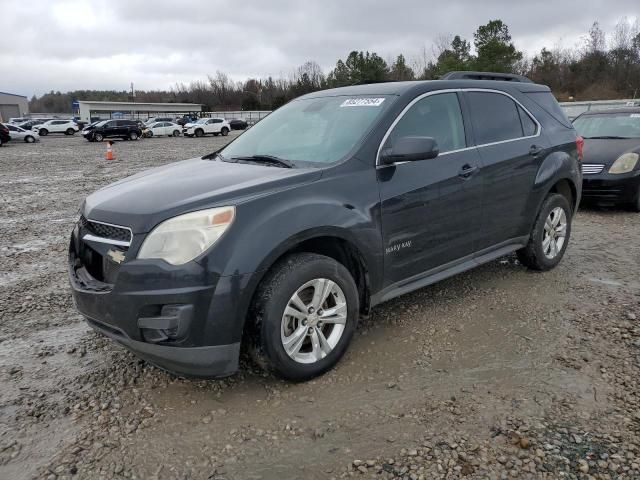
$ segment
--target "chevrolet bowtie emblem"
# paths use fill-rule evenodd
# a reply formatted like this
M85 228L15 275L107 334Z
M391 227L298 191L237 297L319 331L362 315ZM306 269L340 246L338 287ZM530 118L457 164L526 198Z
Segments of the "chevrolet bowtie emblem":
M118 264L122 263L125 259L125 254L122 252L118 250L110 250L107 252L107 256L111 258L111 260Z

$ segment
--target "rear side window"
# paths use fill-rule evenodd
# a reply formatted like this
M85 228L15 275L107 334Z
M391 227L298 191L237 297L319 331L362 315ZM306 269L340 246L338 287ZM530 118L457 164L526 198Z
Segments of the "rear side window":
M467 98L469 104L470 114L475 134L476 144L480 145L521 138L524 134L517 104L508 96L496 93L486 92L466 92Z
M398 122L385 143L385 147L392 147L394 142L399 138L407 136L425 136L434 138L441 153L464 148L466 147L465 133L463 123L462 116L457 94L453 93L445 93L427 96L421 99L411 106Z
M533 101L550 115L563 125L569 128L572 128L572 124L555 98L550 92L546 92L528 92L524 94Z
M524 136L532 136L536 134L537 130L537 126L533 119L526 113L522 107L518 106L518 111L520 115Z

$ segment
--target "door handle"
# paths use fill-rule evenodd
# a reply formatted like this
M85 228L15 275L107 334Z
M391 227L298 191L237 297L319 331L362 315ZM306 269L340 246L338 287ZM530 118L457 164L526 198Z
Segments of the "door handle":
M458 174L459 177L466 179L470 177L478 170L478 166L472 166L469 164L464 164Z
M536 156L540 154L544 149L544 148L534 144L530 147L529 154L532 156Z

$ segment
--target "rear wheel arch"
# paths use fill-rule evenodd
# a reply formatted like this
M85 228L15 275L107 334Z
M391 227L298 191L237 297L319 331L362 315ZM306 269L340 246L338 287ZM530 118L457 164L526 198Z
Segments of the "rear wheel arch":
M578 206L577 203L577 190L576 186L572 180L564 178L555 182L548 191L545 198L551 193L557 193L562 195L566 198L574 213L576 212Z

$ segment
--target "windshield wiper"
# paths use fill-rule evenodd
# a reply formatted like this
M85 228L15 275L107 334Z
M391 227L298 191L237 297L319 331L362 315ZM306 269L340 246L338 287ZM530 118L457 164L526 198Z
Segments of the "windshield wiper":
M202 157L202 159L213 160L213 159L217 159L223 161L227 161L226 157L224 157L221 153L217 152L213 152L211 153L206 155Z
M590 137L583 137L586 139L628 139L632 137L613 136L592 136Z
M233 157L228 161L245 162L266 163L284 168L292 168L295 166L291 161L274 156L265 154L263 155L241 156Z

